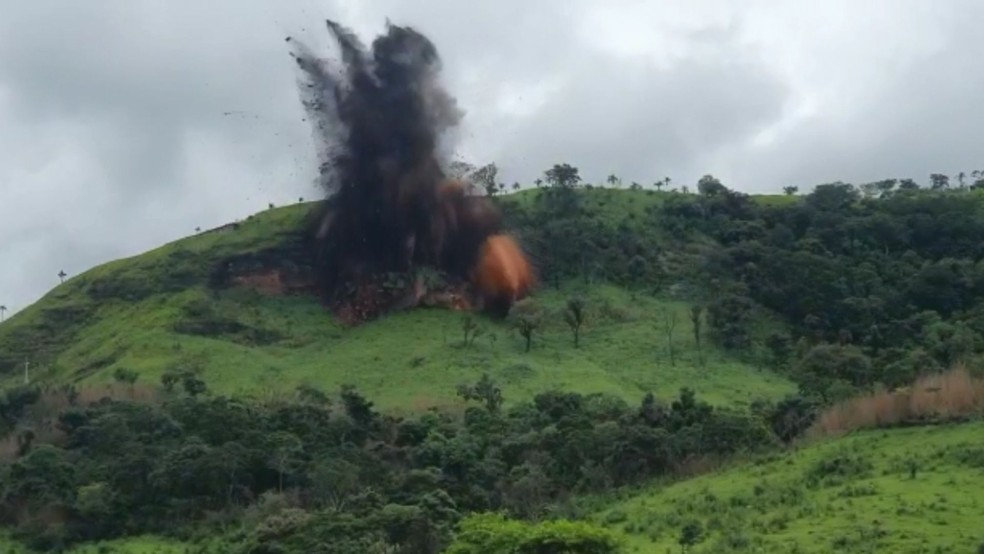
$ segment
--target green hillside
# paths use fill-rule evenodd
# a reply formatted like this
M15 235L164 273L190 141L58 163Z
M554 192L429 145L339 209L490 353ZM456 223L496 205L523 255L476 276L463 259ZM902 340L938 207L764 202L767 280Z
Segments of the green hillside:
M528 351L513 322L431 307L395 313L353 328L337 323L311 292L305 233L312 203L264 211L234 226L207 232L77 275L0 326L0 523L13 542L41 551L204 552L281 552L513 554L517 552L621 553L619 538L636 552L794 552L970 552L979 547L984 351L984 197L979 188L920 189L911 180L821 185L808 195L752 196L730 190L709 175L699 180L696 193L582 187L567 166L569 180L495 198L543 278L531 301L543 315ZM804 447L803 438L862 426L882 429ZM587 316L577 346L568 325L571 299L583 300ZM688 480L696 468L726 468ZM481 332L465 342L466 320ZM27 360L32 383L21 385Z
M789 381L711 345L705 345L704 364L698 364L685 301L633 292L621 287L567 278L559 290L547 284L535 297L548 314L529 354L508 323L479 317L484 331L472 345L462 346L462 314L442 309L424 309L397 313L355 328L344 328L310 295L272 296L241 287L209 289L210 275L226 260L247 257L301 259L302 232L310 204L267 210L226 231L199 234L135 257L102 265L66 281L38 302L0 326L0 367L11 384L22 380L22 360L31 360L35 382L84 384L110 382L118 370L136 371L142 383L158 383L162 374L179 369L196 368L210 389L219 393L262 395L289 394L301 383L328 391L351 383L383 407L419 409L435 405L457 404L454 387L486 372L502 384L508 402L554 387L581 392L607 392L635 402L647 392L670 396L684 386L697 387L712 403L746 403L757 398L777 398L795 390ZM587 196L595 220L607 222L627 213L642 214L660 198L635 191L594 191ZM560 310L571 296L584 297L589 314L580 348L575 350ZM670 364L660 323L667 312L675 314L674 342L680 353ZM202 335L195 329L206 326L223 330ZM526 201L534 195L526 192L506 201Z
M198 547L187 543L150 536L146 536L117 540L105 541L77 546L67 550L65 554L186 554L190 548ZM15 540L8 538L0 537L0 552L7 554L33 554L37 551L32 550Z
M941 552L975 552L984 541L981 518L984 513L984 423L975 423L864 432L667 486L655 486L613 504L593 518L599 523L624 531L629 538L629 552L651 553L678 552L683 528L694 523L701 532L701 542L691 550L695 553L761 552L773 553L881 552L904 553Z

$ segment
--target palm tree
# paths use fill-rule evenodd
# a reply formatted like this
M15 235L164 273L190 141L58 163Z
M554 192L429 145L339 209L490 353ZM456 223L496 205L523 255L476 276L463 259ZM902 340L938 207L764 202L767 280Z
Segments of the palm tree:
M619 182L619 178L614 174L610 174L607 178L606 180L609 185L613 185L614 186Z
M61 283L64 283L64 280L67 275L64 271L65 270L60 270L61 271L58 274L59 279L60 277Z
M5 313L7 311L7 307L4 305L0 305L0 322L3 322Z

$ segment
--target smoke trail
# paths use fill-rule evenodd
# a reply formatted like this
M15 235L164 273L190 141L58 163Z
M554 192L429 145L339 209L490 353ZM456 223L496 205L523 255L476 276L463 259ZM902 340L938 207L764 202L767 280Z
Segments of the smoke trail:
M441 134L457 125L464 114L439 81L441 62L436 48L426 37L411 28L392 25L366 49L352 32L329 20L326 25L338 45L340 60L319 59L310 49L293 40L295 59L305 78L301 84L303 104L313 124L321 155L319 182L327 198L314 232L318 271L325 293L337 295L344 286L361 285L382 274L406 272L417 266L432 266L467 280L482 254L485 240L501 231L501 215L487 199L469 194L466 184L447 180L436 151Z

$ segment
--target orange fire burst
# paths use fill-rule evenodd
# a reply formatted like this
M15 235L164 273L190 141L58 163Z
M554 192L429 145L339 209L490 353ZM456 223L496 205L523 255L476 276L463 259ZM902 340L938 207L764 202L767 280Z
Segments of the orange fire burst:
M511 237L504 235L494 235L487 238L482 245L479 260L472 273L472 280L478 290L487 301L503 303L507 306L529 294L535 283L533 268L519 246Z

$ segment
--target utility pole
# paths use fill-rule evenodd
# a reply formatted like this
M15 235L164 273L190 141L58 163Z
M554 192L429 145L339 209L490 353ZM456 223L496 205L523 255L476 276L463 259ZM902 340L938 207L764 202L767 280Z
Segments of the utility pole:
M24 383L25 385L29 384L29 361L25 360L24 369Z

